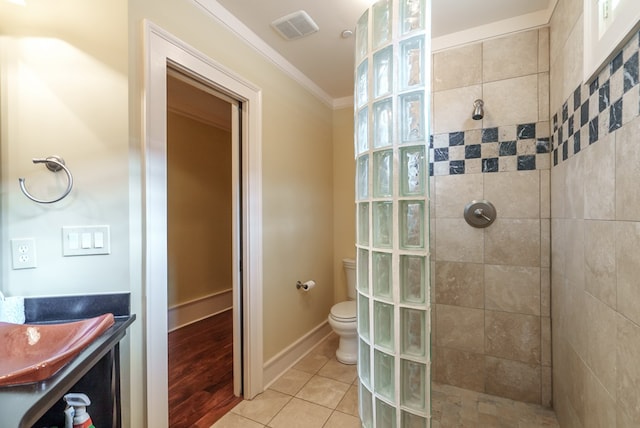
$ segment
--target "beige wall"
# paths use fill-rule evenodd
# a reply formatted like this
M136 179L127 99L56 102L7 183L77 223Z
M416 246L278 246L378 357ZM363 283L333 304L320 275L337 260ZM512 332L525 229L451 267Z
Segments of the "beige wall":
M553 387L554 407L562 427L618 427L637 426L640 419L640 371L638 363L640 352L640 296L638 285L640 273L640 202L637 183L640 176L640 151L638 143L640 132L638 75L631 72L625 77L625 65L614 72L607 65L598 78L598 86L603 89L609 81L609 100L612 105L622 101L619 129L616 124L608 103L600 113L599 88L592 95L588 85L582 82L583 1L560 0L551 22L551 113L557 117L557 129L554 133L558 162L551 170L552 258ZM623 50L623 65L634 61L637 71L639 42L637 31ZM588 104L588 121L597 119L598 139L591 142L589 124L582 125L581 115L584 104ZM569 132L569 122L563 118L563 104L567 105L567 117L574 117L574 133ZM574 112L574 91L578 93L580 108ZM575 131L580 131L580 139L576 145ZM625 79L629 87L625 92Z
M354 149L354 129L353 108L349 107L333 111L333 180L334 222L333 235L334 239L333 260L334 271L333 280L335 285L334 296L334 301L339 302L347 299L347 284L342 261L345 257L355 259L355 172Z
M168 112L167 121L168 151L167 155L168 169L168 277L168 306L170 307L232 288L232 250L231 139L230 132L176 113Z
M549 138L548 93L548 29L542 28L436 53L433 57L433 147L431 154L434 175L431 179L431 241L434 264L432 291L434 303L432 335L433 355L433 377L435 381L523 401L550 405L551 381L549 282L549 154L540 149ZM466 203L483 199L489 200L497 209L497 220L485 229L471 227L464 220L463 213ZM473 102L477 97L485 101L485 115L482 120L472 121ZM528 136L518 125L535 124L535 132ZM464 132L464 144L458 145L453 143Z

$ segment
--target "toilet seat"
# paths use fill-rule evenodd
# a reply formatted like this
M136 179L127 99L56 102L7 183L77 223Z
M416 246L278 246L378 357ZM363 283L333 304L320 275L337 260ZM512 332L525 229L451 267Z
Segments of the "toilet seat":
M332 306L330 313L331 317L336 320L344 322L355 321L356 317L356 301L344 301L336 304Z

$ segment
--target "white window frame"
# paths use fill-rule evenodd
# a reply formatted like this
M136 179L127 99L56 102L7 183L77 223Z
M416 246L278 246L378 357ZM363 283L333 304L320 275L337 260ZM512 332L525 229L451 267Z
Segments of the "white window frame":
M619 0L615 10L610 12L610 16L603 22L606 28L602 28L601 18L599 6L603 4L610 6L614 4L612 0L584 0L584 61L583 70L585 83L591 81L616 52L640 26L640 2L636 0Z

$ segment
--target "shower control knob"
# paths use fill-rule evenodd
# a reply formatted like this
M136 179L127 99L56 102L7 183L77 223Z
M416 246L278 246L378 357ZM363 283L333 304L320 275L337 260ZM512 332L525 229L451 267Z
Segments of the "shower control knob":
M483 228L487 227L493 223L496 217L496 209L489 201L483 200L474 200L467 204L464 209L464 217L468 224L477 228Z

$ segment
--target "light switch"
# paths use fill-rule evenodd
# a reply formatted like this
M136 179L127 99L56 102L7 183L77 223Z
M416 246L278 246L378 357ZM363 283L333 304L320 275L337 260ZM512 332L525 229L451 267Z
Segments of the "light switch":
M94 235L94 248L103 248L104 246L104 236L103 232L95 232Z
M81 248L85 249L89 249L92 248L91 236L91 232L85 232L81 233Z
M69 249L76 250L79 248L79 237L78 233L71 232L73 233L69 233L67 237Z

